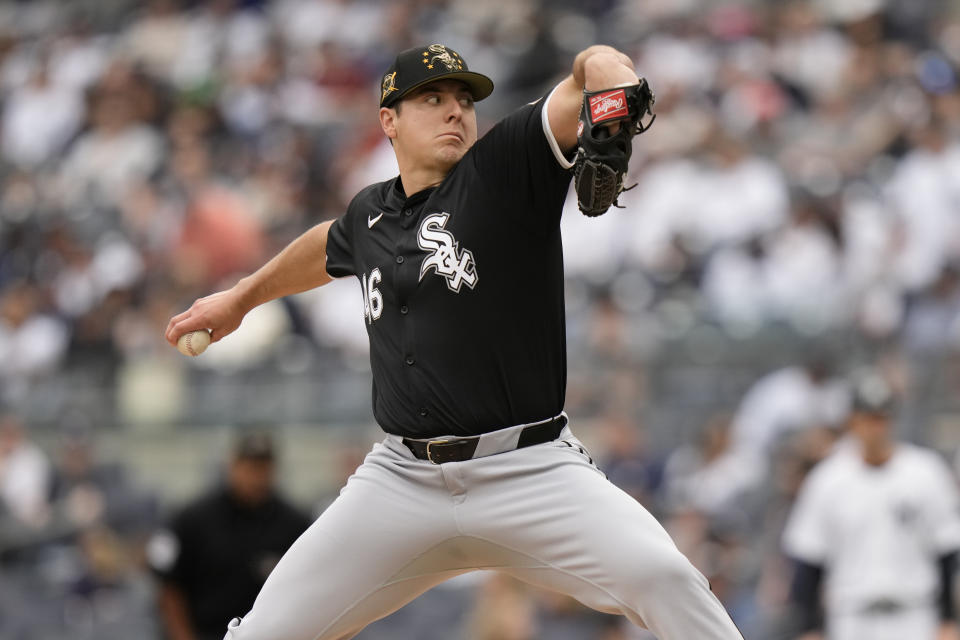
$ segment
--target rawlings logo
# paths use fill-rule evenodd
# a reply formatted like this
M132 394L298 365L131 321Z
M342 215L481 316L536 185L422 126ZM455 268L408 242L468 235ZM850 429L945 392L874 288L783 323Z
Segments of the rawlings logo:
M591 113L591 119L594 124L610 120L623 118L629 116L629 111L626 105L625 93L624 89L619 89L590 96L589 100Z

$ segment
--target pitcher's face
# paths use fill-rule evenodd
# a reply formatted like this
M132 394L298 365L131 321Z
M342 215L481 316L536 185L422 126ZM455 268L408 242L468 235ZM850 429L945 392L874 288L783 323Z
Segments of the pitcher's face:
M392 140L398 157L404 157L416 167L438 168L447 173L477 140L477 124L472 95L465 84L456 80L438 80L413 91L408 95L393 109L394 115L384 127L387 134Z

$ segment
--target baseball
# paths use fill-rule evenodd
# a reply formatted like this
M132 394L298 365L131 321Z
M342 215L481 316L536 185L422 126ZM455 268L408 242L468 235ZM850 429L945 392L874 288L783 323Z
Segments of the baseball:
M197 356L204 352L211 342L211 338L210 333L206 330L198 330L181 335L177 342L177 348L183 354L189 356Z

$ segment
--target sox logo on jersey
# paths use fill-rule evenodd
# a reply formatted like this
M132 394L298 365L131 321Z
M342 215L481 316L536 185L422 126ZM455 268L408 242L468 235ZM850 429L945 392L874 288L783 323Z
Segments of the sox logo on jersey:
M461 251L458 243L452 234L445 229L450 214L443 212L429 215L423 220L418 233L418 245L422 250L433 252L422 261L420 272L420 281L432 269L439 275L445 278L448 287L458 294L463 283L473 290L478 280L474 258L472 252L465 249Z

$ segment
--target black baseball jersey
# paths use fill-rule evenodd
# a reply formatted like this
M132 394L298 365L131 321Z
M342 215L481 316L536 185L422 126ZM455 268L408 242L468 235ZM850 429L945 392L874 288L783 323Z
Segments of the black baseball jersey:
M373 411L378 424L388 433L419 438L447 435L472 435L555 416L563 409L566 381L565 313L560 218L571 175L551 150L542 115L545 99L521 108L498 123L471 148L440 185L406 196L399 177L362 190L328 232L327 271L335 278L355 274L361 282L373 377Z

